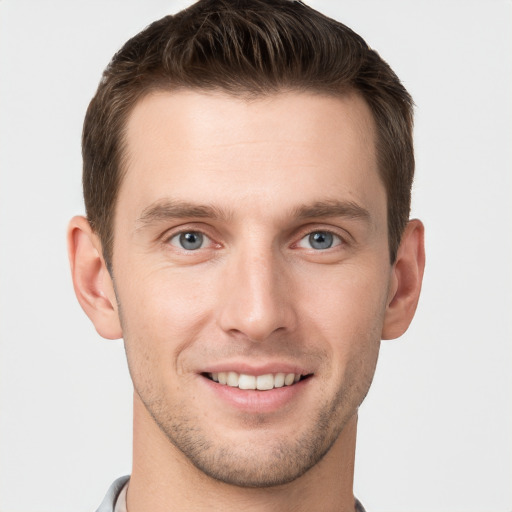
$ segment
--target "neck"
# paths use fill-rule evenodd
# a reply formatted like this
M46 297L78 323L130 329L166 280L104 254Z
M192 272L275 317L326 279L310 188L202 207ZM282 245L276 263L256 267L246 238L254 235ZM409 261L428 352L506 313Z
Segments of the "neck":
M138 398L134 399L134 437L132 474L128 488L127 505L129 512L142 512L148 510L156 512L208 510L214 512L238 512L242 510L249 512L276 512L321 510L325 512L354 512L353 483L357 414L351 418L329 451L321 461L297 479L285 485L266 488L245 488L227 484L211 478L195 467L168 439L161 431Z

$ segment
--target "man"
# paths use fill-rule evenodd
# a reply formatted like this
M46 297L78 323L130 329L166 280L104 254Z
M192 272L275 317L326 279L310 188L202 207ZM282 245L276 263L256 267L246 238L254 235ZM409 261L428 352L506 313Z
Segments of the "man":
M86 114L83 137L85 217L76 217L70 223L68 241L74 286L79 302L103 338L123 338L134 389L134 438L132 475L115 481L99 510L138 512L148 510L346 511L363 510L352 492L357 412L373 378L381 339L397 338L407 329L417 305L424 266L423 225L408 218L414 165L412 142L412 100L388 65L350 29L293 0L208 0L156 22L126 43L109 65Z

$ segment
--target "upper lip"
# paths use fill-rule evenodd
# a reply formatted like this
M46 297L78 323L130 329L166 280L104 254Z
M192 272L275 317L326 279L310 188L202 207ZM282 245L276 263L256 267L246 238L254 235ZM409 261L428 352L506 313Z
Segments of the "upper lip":
M270 362L263 364L258 364L243 362L220 362L218 363L211 364L202 369L200 373L205 373L234 372L241 374L256 376L261 375L282 373L289 374L291 373L303 375L314 373L303 366L294 363L284 362Z

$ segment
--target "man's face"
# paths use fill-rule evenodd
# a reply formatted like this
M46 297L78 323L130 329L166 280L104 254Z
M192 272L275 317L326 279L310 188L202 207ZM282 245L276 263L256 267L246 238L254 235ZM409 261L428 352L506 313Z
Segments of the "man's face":
M386 307L390 299L391 266L389 261L385 191L377 172L373 119L364 101L354 94L341 98L287 92L247 102L221 93L180 92L151 94L137 104L127 123L127 163L115 213L113 275L130 370L136 393L136 404L149 415L176 448L206 474L226 482L249 487L289 482L316 464L331 448L367 393L375 368Z

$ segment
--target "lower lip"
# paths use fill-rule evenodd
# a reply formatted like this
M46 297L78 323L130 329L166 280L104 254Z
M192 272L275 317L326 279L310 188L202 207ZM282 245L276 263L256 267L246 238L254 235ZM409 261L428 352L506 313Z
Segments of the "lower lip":
M275 412L293 403L306 388L311 379L311 376L290 386L285 386L264 391L254 390L244 390L215 382L203 376L200 377L208 387L217 397L229 406L248 413L270 413Z

